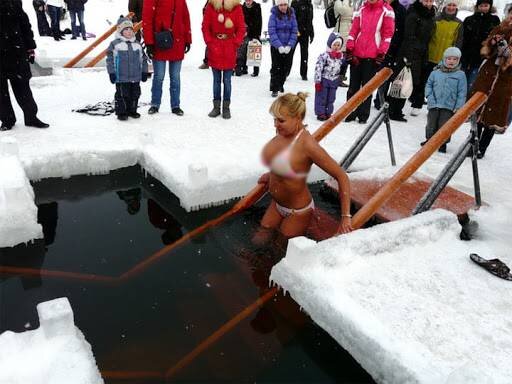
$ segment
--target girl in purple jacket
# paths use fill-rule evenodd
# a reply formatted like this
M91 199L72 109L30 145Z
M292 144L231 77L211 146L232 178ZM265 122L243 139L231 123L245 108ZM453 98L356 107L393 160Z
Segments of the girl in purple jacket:
M318 57L315 69L315 112L318 120L323 121L327 120L332 114L334 109L333 105L336 98L336 92L341 80L340 76L346 64L341 50L343 45L343 39L339 33L331 33L327 41L327 50Z

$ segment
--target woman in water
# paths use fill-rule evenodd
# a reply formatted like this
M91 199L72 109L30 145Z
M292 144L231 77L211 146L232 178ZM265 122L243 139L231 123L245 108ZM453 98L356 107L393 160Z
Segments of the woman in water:
M304 235L308 227L314 211L314 203L306 183L307 175L313 163L337 180L339 188L339 195L341 207L341 220L337 233L347 233L352 231L350 209L350 187L349 180L345 172L316 141L307 130L303 122L306 111L306 94L300 92L296 95L289 93L282 95L274 101L270 108L270 112L274 117L274 125L276 129L276 136L265 145L262 152L262 161L269 166L270 171L261 176L258 182L266 184L272 197L272 201L261 221L261 226L266 229L278 229L285 237L289 238Z

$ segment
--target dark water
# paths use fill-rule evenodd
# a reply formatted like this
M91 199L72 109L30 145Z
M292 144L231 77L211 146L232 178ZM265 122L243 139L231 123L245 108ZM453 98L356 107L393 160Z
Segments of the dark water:
M180 208L178 200L155 179L144 176L138 166L115 171L108 175L44 180L34 184L40 219L46 238L30 245L0 250L0 265L27 269L0 276L0 333L6 330L20 331L39 327L35 304L63 296L68 297L74 310L75 322L91 345L99 367L107 383L204 382L248 383L253 382L324 383L374 383L369 375L327 334L313 323L288 296L277 295L263 305L259 306L217 338L211 335L268 291L268 275L272 267L285 253L283 245L260 249L251 246L251 237L269 201L263 200L250 209L171 251L143 269L138 267L154 253L205 222L227 211L231 204L189 213ZM312 186L317 206L336 215L338 209L336 201L319 197L320 186ZM67 272L61 277L48 276L47 270ZM197 352L177 368L177 363L193 350ZM87 280L85 274L106 277L99 281ZM212 341L202 350L196 349L206 340ZM172 369L173 374L165 382L164 375Z

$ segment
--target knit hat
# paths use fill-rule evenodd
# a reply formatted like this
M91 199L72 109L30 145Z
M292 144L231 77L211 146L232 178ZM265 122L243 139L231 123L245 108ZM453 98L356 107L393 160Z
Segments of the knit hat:
M457 7L458 8L460 4L460 1L458 0L448 0L444 2L444 4L445 6L449 4L455 4Z
M120 34L126 28L132 28L133 30L133 23L130 19L123 16L122 16L118 19L117 24L117 30Z
M443 64L446 65L446 58L449 57L457 57L459 60L460 61L461 56L461 52L459 48L455 47L450 47L446 49L443 54Z
M287 4L288 6L288 0L276 0L275 5L276 3L276 6L282 5L283 4Z
M339 42L343 47L343 40L342 36L338 33L332 32L334 33L331 33L327 41L327 46L328 48L332 48L332 46L335 42Z
M492 8L493 4L493 0L477 0L476 4L477 8L478 6L485 3L490 5Z

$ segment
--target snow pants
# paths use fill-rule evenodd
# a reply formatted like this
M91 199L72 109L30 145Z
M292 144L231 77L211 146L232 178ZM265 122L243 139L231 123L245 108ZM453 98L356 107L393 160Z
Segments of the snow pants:
M347 92L347 101L351 97L363 86L370 80L372 79L376 72L377 66L374 59L360 59L358 65L350 64L350 81L349 88ZM369 96L355 111L350 114L348 118L353 118L357 117L360 121L365 121L370 117L371 101L372 96Z
M270 91L282 91L285 82L292 65L293 55L292 56L293 51L287 54L280 54L277 48L271 46L271 59L272 63L270 72L271 76L270 83Z
M10 82L12 90L16 99L24 114L24 119L25 123L33 121L36 117L38 110L38 108L31 91L28 79L16 76L8 77L0 74L0 120L8 125L14 125L16 118L14 110L11 103L8 85L8 81Z
M315 91L315 114L318 116L328 116L332 115L334 108L333 104L334 104L336 97L336 93L338 86L339 81L334 81L322 78L321 83L322 86L320 91Z
M428 110L426 130L426 139L429 140L454 114L454 112L450 110L442 108L432 108ZM444 142L446 143L450 142L450 137Z
M116 83L115 104L115 111L116 115L128 115L137 111L138 103L139 98L141 94L140 83L138 82L131 83Z
M309 49L309 36L305 35L300 35L297 40L297 44L295 46L292 51L292 57L298 45L300 45L300 74L302 79L307 78L308 63ZM291 70L291 65L290 68Z

